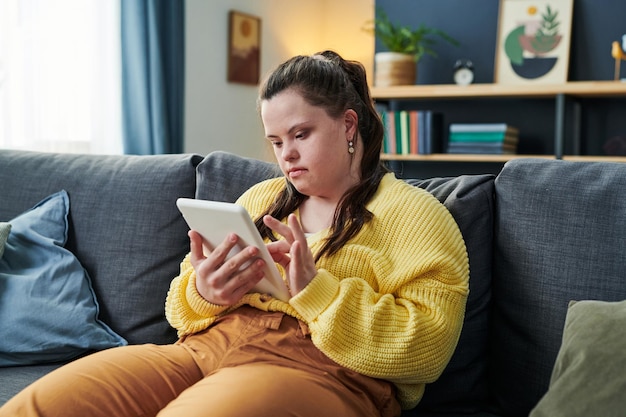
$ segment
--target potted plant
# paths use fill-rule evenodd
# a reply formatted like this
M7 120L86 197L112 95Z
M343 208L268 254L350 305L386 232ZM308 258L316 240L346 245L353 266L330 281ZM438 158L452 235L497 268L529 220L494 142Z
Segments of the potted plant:
M433 48L439 38L457 46L459 42L441 30L430 27L422 23L415 29L392 23L382 9L377 9L377 15L370 28L366 29L382 42L389 52L376 52L375 57L375 86L382 86L415 84L417 71L416 64L425 55L438 56Z

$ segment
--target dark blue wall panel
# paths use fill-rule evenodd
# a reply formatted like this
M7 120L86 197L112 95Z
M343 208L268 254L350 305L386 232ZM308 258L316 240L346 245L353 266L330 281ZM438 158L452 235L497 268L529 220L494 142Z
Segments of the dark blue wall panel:
M427 56L418 65L417 84L452 84L452 69L457 59L471 59L475 67L475 83L493 83L499 7L499 0L376 0L375 4L384 10L392 21L415 28L421 23L443 30L461 42L461 46L456 47L440 40L436 46L437 58ZM554 152L554 100L507 100L492 99L469 101L398 102L397 106L401 108L430 108L444 113L445 130L452 122L505 122L520 128L519 153L543 153L550 154ZM626 0L574 0L569 73L569 81L612 80L614 75L614 60L611 55L611 42L622 40L622 35L626 33ZM603 146L610 138L618 136L626 138L626 98L618 99L587 99L582 101L580 150L582 154L604 155ZM566 130L566 153L572 153L575 149L570 140L574 130L569 126ZM621 77L626 78L626 60L621 65ZM383 45L376 41L376 51L385 51Z
M475 66L476 83L488 83L493 82L499 6L499 0L376 0L376 5L384 10L392 21L415 28L421 23L443 30L461 42L460 47L453 46L444 41L438 42L436 49L439 56L435 58L428 56L418 66L418 84L441 84L452 83L452 68L457 59L463 58L472 60ZM611 55L611 43L617 40L621 42L622 35L626 33L626 0L574 0L569 73L569 80L612 80L614 73L614 61ZM375 46L377 51L386 50L378 41ZM626 77L626 63L622 67L622 77Z

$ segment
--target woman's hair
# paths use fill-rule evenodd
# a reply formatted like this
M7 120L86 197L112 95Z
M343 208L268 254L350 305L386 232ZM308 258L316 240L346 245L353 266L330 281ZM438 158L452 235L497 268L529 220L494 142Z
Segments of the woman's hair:
M345 60L335 52L326 51L310 56L296 56L283 63L269 76L260 89L259 106L262 101L271 99L278 94L289 89L297 91L309 105L323 108L332 119L343 117L344 112L352 108L358 116L358 129L362 142L355 145L363 147L363 155L361 163L361 181L344 194L336 209L330 234L321 250L316 256L316 262L321 256L334 254L361 230L362 226L372 219L373 215L366 209L366 205L376 191L381 179L388 170L380 161L380 154L383 141L384 128L370 96L364 66L358 62ZM298 192L288 180L286 187L271 206L255 222L263 237L276 240L271 229L264 225L262 218L267 213L280 220L296 210L307 197Z

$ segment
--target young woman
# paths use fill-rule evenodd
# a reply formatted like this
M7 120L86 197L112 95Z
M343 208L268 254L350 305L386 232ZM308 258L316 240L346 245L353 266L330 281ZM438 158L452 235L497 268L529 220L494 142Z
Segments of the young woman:
M423 395L425 384L437 379L453 353L461 329L468 290L468 260L463 239L453 218L433 196L394 177L379 161L384 130L369 95L364 67L328 51L311 56L297 56L278 66L261 88L259 104L263 127L285 177L265 181L251 188L238 201L255 219L275 262L281 266L292 297L288 303L250 290L263 277L261 260L254 260L259 250L250 246L229 260L224 259L239 238L232 233L207 256L202 251L202 237L190 231L191 252L182 262L180 275L173 280L166 302L166 317L179 332L180 340L172 346L131 346L107 350L74 362L36 382L0 409L0 416L254 416L398 416L401 409L414 407Z

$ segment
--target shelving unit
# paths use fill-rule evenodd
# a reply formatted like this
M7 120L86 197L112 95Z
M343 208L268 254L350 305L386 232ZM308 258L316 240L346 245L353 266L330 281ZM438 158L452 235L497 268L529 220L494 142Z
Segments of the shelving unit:
M576 136L573 141L580 141L580 104L577 99L584 98L626 98L626 82L614 81L575 81L562 84L542 85L511 85L489 84L474 84L466 86L448 85L422 85L379 87L371 87L372 98L378 101L411 100L475 99L490 98L555 98L555 155L473 155L445 154L423 155L383 155L383 159L400 161L421 160L455 162L505 162L511 159L534 157L539 158L596 161L626 162L626 157L582 156L575 155L571 156L563 155L566 105L566 99L574 102L575 109L572 122Z
M503 163L513 159L522 158L531 158L554 159L555 157L551 155L538 155L516 154L509 155L493 154L453 154L440 153L436 154L429 154L425 155L415 154L382 154L380 159L390 161L420 161L443 162L488 162Z
M443 84L437 85L421 85L378 87L371 88L373 98L386 100L407 99L433 99L505 97L512 98L528 98L555 97L559 95L565 95L575 97L619 97L626 96L626 83L617 81L573 81L562 84L524 85L480 84L472 84L465 86Z

